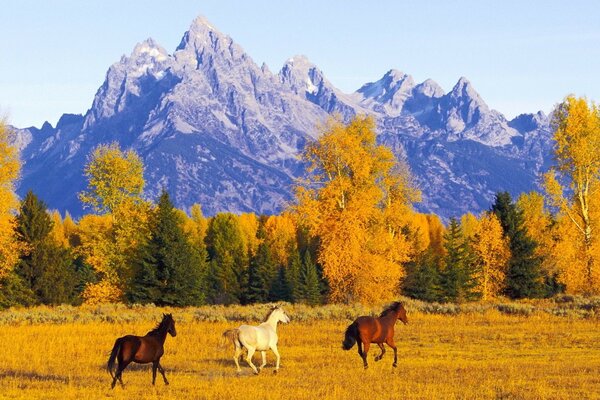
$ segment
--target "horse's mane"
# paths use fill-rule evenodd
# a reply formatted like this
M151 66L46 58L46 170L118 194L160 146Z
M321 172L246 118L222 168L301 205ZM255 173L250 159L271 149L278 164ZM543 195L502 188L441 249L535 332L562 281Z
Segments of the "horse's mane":
M263 318L262 323L266 322L274 311L278 308L280 307L276 306L273 306L269 311L265 317Z
M397 301L395 302L394 302L383 310L379 316L379 317L383 317L393 311L393 312L397 312L399 307L402 306L402 303L398 301Z
M162 330L163 330L168 323L172 320L172 314L163 314L163 318L160 323L158 323L156 327L147 333L147 335L152 335L157 334Z

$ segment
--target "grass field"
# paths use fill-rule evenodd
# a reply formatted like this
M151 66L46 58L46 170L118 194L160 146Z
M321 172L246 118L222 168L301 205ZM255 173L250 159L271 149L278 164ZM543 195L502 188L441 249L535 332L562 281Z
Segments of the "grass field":
M600 398L600 321L596 318L561 317L545 313L532 313L526 316L505 314L493 309L478 313L462 313L454 315L427 314L409 309L410 325L397 324L395 337L399 348L399 368L392 368L392 351L388 352L383 360L377 363L372 359L379 350L372 348L369 357L370 369L364 371L355 347L347 352L340 348L343 333L351 319L334 317L294 318L294 309L287 310L293 320L290 324L279 327L282 366L279 375L272 375L274 356L269 352L267 368L258 376L253 376L244 361L242 374L235 373L231 346L220 347L220 337L223 330L240 325L240 321L203 321L194 310L172 310L177 321L178 337L168 337L162 362L171 384L165 387L159 374L155 387L151 386L151 369L147 366L130 366L124 373L125 388L110 389L110 377L105 369L108 354L116 338L126 334L142 335L154 327L163 310L156 308L126 309L126 317L116 318L101 312L89 313L100 317L87 319L77 315L62 322L27 322L20 313L15 318L9 310L2 312L0 327L0 398L86 399L103 398L126 399L320 399L573 399ZM77 309L42 309L50 315L77 314ZM352 309L344 312L351 314L358 311Z

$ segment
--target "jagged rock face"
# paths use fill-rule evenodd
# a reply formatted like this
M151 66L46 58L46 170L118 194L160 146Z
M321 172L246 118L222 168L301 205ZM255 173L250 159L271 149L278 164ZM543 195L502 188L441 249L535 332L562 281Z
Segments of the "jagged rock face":
M76 194L86 186L82 170L94 146L115 141L138 152L145 162L146 191L149 198L155 198L163 188L168 190L179 207L186 209L198 202L209 216L220 211L270 213L280 212L291 199L294 179L303 174L304 168L298 156L306 143L318 136L317 126L334 114L348 120L356 115L373 115L377 122L380 142L389 145L398 156L409 164L424 194L419 210L435 212L444 217L487 209L496 191L509 190L514 194L536 188L536 178L547 165L550 142L548 119L543 113L522 115L511 121L488 107L468 81L462 77L448 94L432 80L416 84L410 75L391 69L379 81L366 84L353 94L342 93L327 80L321 71L304 56L296 56L287 61L276 76L264 65L260 67L229 37L219 32L200 16L192 24L172 55L150 39L136 45L132 53L111 66L87 113L83 116L65 114L54 128L47 123L41 127L16 130L15 140L21 151L24 167L18 193L32 189L53 208L81 216L82 210Z

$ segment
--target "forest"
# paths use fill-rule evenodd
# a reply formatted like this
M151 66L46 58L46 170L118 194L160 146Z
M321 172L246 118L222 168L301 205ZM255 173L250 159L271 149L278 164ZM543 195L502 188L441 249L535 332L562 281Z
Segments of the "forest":
M553 112L554 165L543 177L543 191L522 194L517 198L499 190L486 212L456 216L445 223L438 216L414 211L421 197L407 166L377 141L375 120L360 116L345 124L333 118L323 126L319 139L307 145L302 156L308 168L304 177L296 182L294 202L278 215L235 214L224 212L206 218L199 203L184 211L173 206L172 193L163 192L158 199L147 199L144 192L144 165L138 154L115 143L100 144L90 155L84 171L88 187L78 196L90 212L77 219L49 209L32 190L19 200L15 192L21 164L17 149L11 145L9 127L0 126L0 307L67 304L129 303L179 307L207 304L247 304L280 301L313 305L328 303L381 303L402 295L429 302L462 302L551 297L559 293L600 295L600 240L596 232L600 223L600 109L585 98L567 97Z

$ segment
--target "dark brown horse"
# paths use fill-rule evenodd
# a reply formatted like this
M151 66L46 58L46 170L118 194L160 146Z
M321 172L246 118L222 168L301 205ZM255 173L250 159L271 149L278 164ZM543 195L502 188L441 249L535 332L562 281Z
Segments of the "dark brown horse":
M115 343L108 361L108 371L113 379L111 387L113 389L118 379L122 386L124 384L121 377L124 369L132 362L143 364L153 362L152 373L153 373L152 384L155 385L156 374L157 368L163 376L165 385L169 384L165 374L164 370L160 364L160 359L164 353L164 343L168 332L172 337L176 336L175 322L171 314L163 314L163 318L156 328L152 330L142 337L132 335L128 335L117 339ZM118 361L118 366L114 375L113 374L115 359Z
M394 342L394 327L397 320L401 320L404 324L408 323L406 311L401 302L394 302L383 311L379 317L360 316L347 328L342 346L344 350L350 350L356 342L358 346L358 353L362 357L365 369L368 368L367 355L371 343L377 343L381 350L381 354L375 357L375 361L381 360L385 353L384 342L394 350L394 358L393 367L397 367L397 348Z

